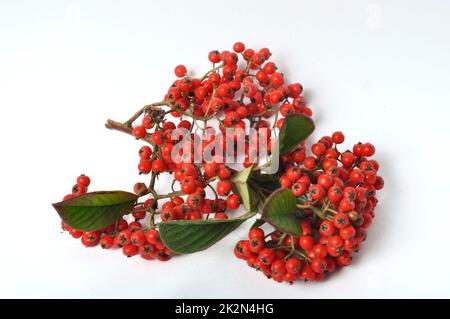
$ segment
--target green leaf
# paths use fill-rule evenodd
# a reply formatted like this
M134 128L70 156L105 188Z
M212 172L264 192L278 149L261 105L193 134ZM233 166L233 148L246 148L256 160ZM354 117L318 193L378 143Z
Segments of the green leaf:
M298 114L294 114L286 117L284 120L279 136L279 149L281 155L287 153L297 146L301 142L305 140L314 130L314 123L311 118L304 115Z
M254 223L252 224L251 229L262 226L264 223L265 225L265 221L261 219L256 219Z
M253 173L249 178L249 183L252 187L260 189L262 191L267 194L271 194L274 191L281 187L277 174L263 174L259 172L253 172Z
M249 167L233 175L230 181L232 182L233 190L235 193L239 195L241 202L247 211L252 211L256 208L257 201L255 201L255 193L254 189L249 186L248 181L253 171L255 165L254 164Z
M234 183L246 183L251 175L255 166L255 164L252 164L252 165L248 167L243 170L238 172L232 176L230 180Z
M93 192L85 194L57 203L53 204L53 206L59 214L62 220L69 226L79 230L88 231L98 230L107 227L118 220L124 215L129 213L139 196L128 192L120 191L102 191L100 192Z
M297 209L296 204L296 198L290 189L280 188L270 195L266 200L263 207L261 218L272 225L276 229L282 232L285 232L297 236L302 234L302 230L299 221L296 217L296 213Z
M255 211L237 218L225 220L221 219L213 220L179 220L159 223L159 228L160 236L165 246L166 246L172 251L179 254L189 254L204 250L208 248L223 238L235 229L245 221L255 215Z

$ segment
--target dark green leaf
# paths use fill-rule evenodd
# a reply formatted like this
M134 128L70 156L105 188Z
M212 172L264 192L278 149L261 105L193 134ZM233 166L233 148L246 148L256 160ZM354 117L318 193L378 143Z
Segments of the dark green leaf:
M270 195L266 200L263 207L262 215L262 219L271 224L277 230L298 236L302 234L302 230L299 222L296 216L297 207L296 206L296 198L290 189L280 188Z
M301 142L305 140L314 130L314 124L311 118L304 115L298 114L288 115L284 120L283 125L280 131L279 138L279 151L281 155L287 153L297 146Z
M235 229L245 221L255 215L255 213L249 213L237 218L225 220L221 219L213 220L179 220L159 223L160 236L165 246L166 246L172 251L179 254L186 254L193 253L204 250L208 248L223 238Z
M261 219L256 219L252 226L251 225L251 229L254 228L262 226L264 223L265 225L265 221Z
M263 191L264 193L269 194L281 187L277 174L263 174L259 172L255 172L249 177L249 182L252 187L257 188Z
M308 216L308 214L306 214L303 210L299 209L297 209L295 213L295 215L296 219L300 219L299 220L304 218Z
M118 220L125 214L129 213L133 207L138 197L137 195L128 192L120 191L104 191L102 192L93 192L85 194L57 203L53 204L53 206L59 214L62 220L69 226L79 230L87 231L98 230L107 227Z

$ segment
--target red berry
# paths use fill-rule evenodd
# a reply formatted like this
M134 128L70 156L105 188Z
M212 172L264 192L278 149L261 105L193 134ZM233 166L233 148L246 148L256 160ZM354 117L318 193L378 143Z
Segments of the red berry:
M346 266L350 264L351 262L351 256L348 252L344 252L344 253L337 257L336 264L339 266Z
M302 173L300 168L296 167L289 167L286 172L286 176L292 180L295 181L300 178Z
M146 237L143 231L141 230L137 230L132 233L130 238L133 245L139 246L143 245L146 241Z
M280 73L273 73L270 78L270 84L274 86L274 87L278 87L282 85L283 85L284 81L283 75Z
M306 235L301 235L299 238L299 245L303 250L307 250L311 249L314 245L314 240L312 236Z
M345 138L342 132L338 131L339 132L334 132L332 135L332 141L336 144L340 144L344 142Z
M166 168L166 166L163 160L161 159L155 159L152 163L151 165L151 169L156 172L161 172L165 170Z
M233 46L233 50L238 53L242 53L245 49L245 47L244 43L240 42L236 42Z
M339 232L340 236L341 237L345 240L349 239L354 237L356 233L355 228L352 226L348 226L344 228L341 228Z
M164 136L162 132L160 131L156 131L151 135L151 139L152 143L158 145L162 145L164 142Z
M99 242L100 238L99 237L99 232L95 231L87 231L89 232L84 232L81 238L81 243L87 247L91 247L96 246Z
M275 260L271 265L271 270L273 275L284 275L286 272L285 262L282 260Z
M355 157L353 153L351 152L347 151L341 154L341 160L344 166L350 166L354 163Z
M326 220L322 222L320 226L319 231L322 236L328 236L326 237L333 235L335 231L335 227L331 221Z
M327 254L327 250L325 246L320 244L316 244L312 249L316 258L325 258Z
M250 251L254 253L258 253L264 248L265 242L263 237L256 237L249 240L249 247Z
M228 219L228 215L225 213L216 213L214 217L216 219Z
M311 146L311 150L314 155L319 156L325 153L326 149L326 146L322 143L316 143Z
M143 138L147 136L147 132L146 129L142 126L137 126L133 128L132 132L133 136L134 136L138 139L139 139Z
M73 238L77 239L83 236L84 232L79 230L73 229L73 228L69 230L69 232Z
M324 174L322 174L318 177L317 184L321 186L325 189L327 189L331 187L334 181L333 180L331 176Z
M236 194L232 194L230 195L229 195L226 201L228 208L234 210L232 209L237 209L240 205L240 200L238 195Z
M221 61L221 59L220 52L216 50L212 51L208 54L208 57L209 61L213 63L217 63Z
M155 229L151 229L147 231L146 235L146 239L148 243L153 245L160 241L159 234L159 232Z
M81 175L77 178L77 184L80 185L85 186L83 187L88 187L90 185L90 181L91 182L89 177L83 174Z
M297 274L300 272L302 265L302 261L295 257L292 257L286 260L285 266L287 273L293 274Z
M333 218L333 222L336 228L340 229L345 227L349 224L349 220L346 214L344 213L337 213Z
M313 200L318 200L322 199L325 195L325 191L323 187L321 185L315 184L313 185L311 185L309 189L310 195Z
M343 246L343 240L340 236L336 235L334 236L332 236L328 241L328 246L336 248L339 248Z
M315 158L310 156L310 157L305 158L303 165L309 170L311 170L315 168L316 166L316 162Z
M313 281L315 278L315 273L311 267L309 266L311 265L305 265L302 269L299 275L299 278L304 280L307 281Z
M124 247L123 245L122 251L125 256L130 257L137 255L139 251L139 248L137 246L133 245L125 245Z
M368 157L369 157L375 154L375 148L372 144L368 143L365 143L362 148L362 155Z
M355 144L353 148L353 153L357 156L359 157L364 156L363 152L364 144L360 143L356 144Z
M221 196L225 196L230 192L232 188L231 183L227 180L223 180L225 181L219 181L217 184L217 193Z
M325 260L322 258L314 258L311 262L311 267L314 272L319 273L321 274L325 272L327 268L327 264Z
M303 195L306 191L308 187L305 183L298 181L292 185L291 190L296 197L299 197Z
M269 265L274 261L275 257L275 255L273 249L269 248L265 248L261 250L258 255L258 260L265 265Z
M353 169L350 174L350 178L353 183L358 184L362 182L363 182L364 178L364 174L358 169Z
M152 149L148 146L143 146L139 151L139 155L141 158L142 159L148 160L152 154L153 153Z
M174 71L176 76L180 78L184 77L187 73L187 70L185 66L183 65L178 65L176 66Z
M227 167L223 167L219 169L218 174L217 174L220 179L225 180L230 178L231 177L231 173L230 169L226 168Z
M290 188L292 184L292 180L286 176L284 175L280 177L280 183L283 188Z
M263 230L261 228L255 227L249 231L249 236L248 234L249 239L260 238L264 238L265 235Z
M113 237L109 235L104 235L100 240L100 244L103 249L108 249L112 248L114 243L113 241Z

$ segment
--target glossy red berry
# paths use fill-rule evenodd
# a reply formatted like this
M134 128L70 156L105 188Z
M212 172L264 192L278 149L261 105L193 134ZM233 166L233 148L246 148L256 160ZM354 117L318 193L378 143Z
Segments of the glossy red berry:
M346 214L344 213L337 213L333 218L333 223L335 227L339 229L344 228L349 224L349 220Z
M230 182L226 180L222 181L219 181L217 184L217 193L221 196L226 196L231 191L232 187Z
M314 258L311 262L311 267L314 272L322 274L323 273L327 270L327 264L324 258Z
M365 143L362 148L362 155L366 157L369 157L374 155L375 153L375 147L370 143Z
M338 144L340 144L344 142L345 138L343 133L339 131L332 133L332 139L333 143Z
M302 265L302 264L301 260L295 257L290 257L292 258L287 259L285 263L285 266L287 273L293 274L297 274L300 272Z
M126 245L122 247L122 251L125 256L130 257L137 255L139 251L139 248L137 246L133 245Z
M312 236L308 235L301 235L299 238L299 245L303 250L307 250L311 249L314 245L314 240Z
M255 227L249 231L249 236L248 234L249 239L260 238L264 238L265 235L263 230L261 228Z
M245 47L244 43L240 42L236 42L233 46L233 50L238 53L242 53L245 49Z
M133 128L132 132L133 136L134 136L138 139L139 139L143 138L147 136L147 132L146 129L142 126L137 126Z
M229 195L226 201L228 208L233 210L238 208L240 205L240 200L238 195L236 194L233 194Z
M180 78L184 77L187 73L187 70L185 66L183 65L178 65L176 66L174 71L176 76Z
M209 61L213 63L217 63L221 61L221 59L220 52L216 50L212 51L208 54L208 57Z
M143 231L141 230L137 230L133 232L130 237L131 242L133 245L140 246L146 243L146 237Z
M83 174L81 175L77 178L77 185L81 185L85 187L88 187L89 186L91 181L89 177Z
M322 236L331 236L333 235L335 231L335 227L331 221L326 220L322 222L320 226L319 231Z
M271 270L273 275L284 275L286 272L285 262L282 260L275 260L271 265Z
M108 249L112 248L114 244L113 239L113 237L109 235L104 235L100 240L100 244L103 249Z
M146 236L147 243L154 245L155 244L159 241L160 241L159 234L159 232L155 229L151 229L147 231Z
M274 261L275 257L275 255L273 249L269 248L265 248L261 250L258 255L258 260L262 262L265 265L269 265Z

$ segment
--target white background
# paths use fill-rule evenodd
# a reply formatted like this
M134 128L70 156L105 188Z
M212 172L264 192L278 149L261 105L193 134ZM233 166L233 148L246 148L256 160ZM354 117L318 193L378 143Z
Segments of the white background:
M450 1L281 1L40 1L1 1L0 5L0 193L1 202L0 297L161 297L314 298L337 297L450 297L449 246L450 211L448 207L450 174L449 159L450 41ZM80 173L88 173L92 179L91 190L118 189L130 190L139 178L136 171L137 151L141 144L128 136L107 130L102 126L108 117L123 121L143 104L160 100L173 79L173 67L182 62L197 75L208 69L207 52L213 49L229 49L238 39L255 48L269 46L275 60L290 80L303 83L318 126L313 138L343 129L349 142L370 141L378 147L376 156L386 183L369 237L352 265L321 283L286 285L267 280L234 257L232 251L234 243L246 234L247 224L206 252L177 258L168 263L148 262L138 258L127 259L119 252L88 249L59 230L59 218L50 205L67 193Z

